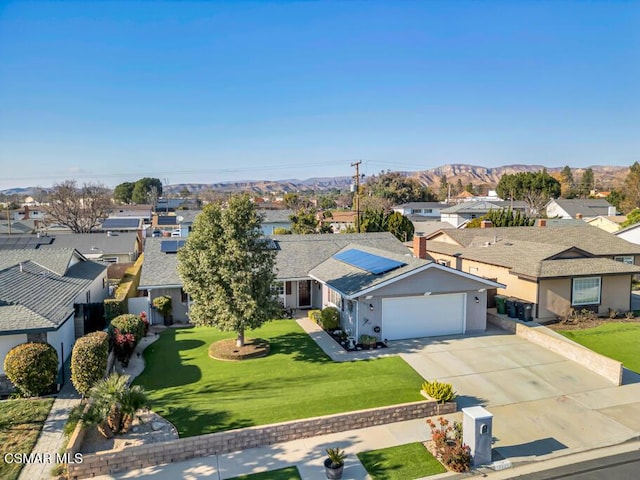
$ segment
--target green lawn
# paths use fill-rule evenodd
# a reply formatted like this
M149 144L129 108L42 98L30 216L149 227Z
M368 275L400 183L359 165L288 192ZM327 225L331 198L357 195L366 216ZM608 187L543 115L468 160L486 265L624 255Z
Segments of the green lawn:
M410 480L446 472L445 467L426 449L422 443L417 442L399 446L359 453L357 456L373 480Z
M4 458L5 453L30 453L36 442L44 422L54 401L53 397L44 399L23 399L9 400L0 402L0 442L2 453L0 457L0 478L4 480L12 480L18 478L22 465L14 463L5 463Z
M296 466L292 466L285 468L259 473L237 476L229 480L301 480L298 470Z
M234 336L208 327L164 330L159 339L145 350L146 370L134 381L148 390L153 410L168 419L176 426L181 437L185 437L238 428L420 400L419 388L424 380L399 357L339 363L332 362L307 334L292 320L278 320L248 333L250 337L267 338L271 344L271 353L267 357L236 362L215 361L208 356L208 347L212 342Z
M581 330L559 331L562 335L594 351L606 356L622 362L625 367L640 374L640 323L611 322L589 329Z

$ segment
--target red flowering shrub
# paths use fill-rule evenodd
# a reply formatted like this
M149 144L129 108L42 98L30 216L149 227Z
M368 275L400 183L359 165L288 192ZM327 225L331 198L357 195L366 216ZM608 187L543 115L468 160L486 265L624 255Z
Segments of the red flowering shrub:
M462 442L462 425L460 422L453 422L452 426L447 419L440 417L438 420L439 426L434 423L430 418L425 421L430 428L435 451L435 455L447 468L456 472L464 472L470 470L471 458L470 448Z
M113 343L115 358L122 363L125 368L128 364L129 359L135 349L136 343L135 335L131 333L122 333L116 328L113 332Z

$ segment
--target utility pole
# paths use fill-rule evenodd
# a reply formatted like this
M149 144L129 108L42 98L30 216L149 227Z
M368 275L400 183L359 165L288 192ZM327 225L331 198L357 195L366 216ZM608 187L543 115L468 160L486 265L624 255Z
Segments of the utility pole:
M356 209L356 232L360 234L360 220L359 215L360 215L359 192L359 184L360 180L359 167L362 162L361 161L351 162L351 167L355 167L356 171L355 178L355 194L354 201Z

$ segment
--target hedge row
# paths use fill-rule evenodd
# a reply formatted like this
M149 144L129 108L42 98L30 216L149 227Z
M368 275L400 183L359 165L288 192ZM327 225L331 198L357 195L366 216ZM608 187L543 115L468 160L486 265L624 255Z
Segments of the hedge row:
M116 289L114 298L104 300L105 310L105 315L108 321L120 315L128 313L128 298L137 296L137 289L139 285L142 265L144 258L144 254L141 254L133 265L127 269L123 278Z

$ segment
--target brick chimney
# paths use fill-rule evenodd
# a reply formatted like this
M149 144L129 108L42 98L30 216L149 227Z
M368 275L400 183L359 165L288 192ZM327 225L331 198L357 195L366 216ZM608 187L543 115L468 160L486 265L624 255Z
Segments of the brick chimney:
M426 237L422 236L414 236L413 241L413 253L415 257L423 259L427 259L427 251L426 247L427 241Z
M581 213L577 213L576 215L576 219L583 219L583 214Z
M482 220L480 223L480 228L491 228L492 226L492 222L489 220Z
M23 211L24 209L24 213L23 220L28 220L30 217L29 211L29 207L26 205L25 204Z
M546 219L538 219L538 227L546 227L547 223L546 224Z

